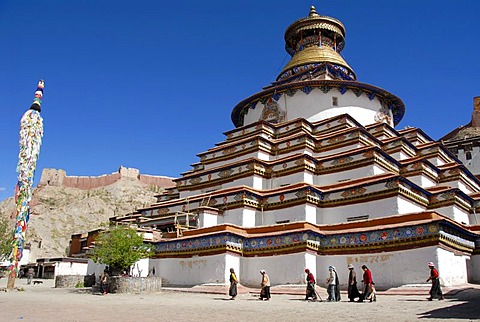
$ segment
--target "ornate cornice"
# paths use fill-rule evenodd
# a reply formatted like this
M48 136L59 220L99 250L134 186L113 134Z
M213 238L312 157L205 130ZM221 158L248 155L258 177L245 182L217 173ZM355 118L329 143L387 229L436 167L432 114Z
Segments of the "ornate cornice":
M248 229L235 226L233 230L229 231L230 224L222 227L223 231L200 233L195 234L190 231L190 236L162 241L154 244L157 257L178 257L230 252L236 253L242 256L268 256L275 254L291 253L308 251L317 253L321 255L338 255L356 253L377 253L387 251L393 251L438 245L444 245L459 251L469 253L476 251L475 240L480 238L480 235L452 223L442 216L435 215L428 218L424 216L416 216L425 219L414 220L415 216L396 216L398 223L385 226L378 226L379 220L356 223L355 226L364 225L360 230L337 229L332 231L321 229L326 226L315 225L298 223L282 225L280 231L276 230L274 225L264 228L261 234L251 234L260 229Z

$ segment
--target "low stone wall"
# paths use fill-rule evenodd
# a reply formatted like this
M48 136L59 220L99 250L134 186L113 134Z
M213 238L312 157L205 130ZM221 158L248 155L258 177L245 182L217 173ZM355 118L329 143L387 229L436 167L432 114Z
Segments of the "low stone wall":
M146 293L161 292L162 280L160 277L127 277L115 276L110 278L109 286L110 292L115 293Z
M70 288L75 287L79 285L83 286L85 281L84 282L85 276L83 275L57 275L55 279L55 288Z

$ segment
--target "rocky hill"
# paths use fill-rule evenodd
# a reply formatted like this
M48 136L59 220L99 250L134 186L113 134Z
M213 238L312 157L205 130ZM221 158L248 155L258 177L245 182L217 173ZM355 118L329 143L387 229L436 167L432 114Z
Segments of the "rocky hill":
M28 228L26 242L31 244L30 262L34 262L37 258L54 257L65 257L68 249L71 234L86 232L98 228L102 223L106 223L111 216L126 214L138 208L146 206L156 201L155 195L159 194L163 189L174 185L171 178L140 175L136 169L121 168L118 172L98 177L70 177L62 170L47 169L43 171L39 185L34 189L31 204L31 213ZM15 218L15 206L13 198L9 198L0 203L0 216ZM13 232L14 219L12 219L12 230Z

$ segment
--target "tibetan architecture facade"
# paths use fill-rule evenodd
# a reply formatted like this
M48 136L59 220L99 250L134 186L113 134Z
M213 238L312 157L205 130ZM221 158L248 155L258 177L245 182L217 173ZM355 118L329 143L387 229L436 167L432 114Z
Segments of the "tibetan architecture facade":
M473 102L474 107L471 120L468 124L461 126L442 137L439 141L443 143L477 178L480 178L480 97L475 97Z
M405 113L405 107L401 99L379 87L359 82L354 71L340 55L345 45L345 27L337 19L320 15L312 7L308 16L293 23L285 31L285 48L292 58L273 83L239 103L232 111L233 130L226 132L226 140L199 154L200 160L175 181L177 186L158 196L158 202L128 215L111 219L115 222L134 223L143 229L150 228L162 231L162 240L155 243L156 255L148 264L163 280L163 285L176 284L228 283L229 269L234 267L243 285L258 285L260 269L268 270L272 285L304 283L304 270L307 266L320 279L327 274L329 264L336 266L343 286L347 280L347 265L352 264L358 269L364 263L372 270L376 284L381 288L424 282L428 272L427 263L433 261L439 269L445 285L454 285L480 280L480 228L477 224L479 217L480 182L455 157L445 146L433 140L419 128L395 129Z

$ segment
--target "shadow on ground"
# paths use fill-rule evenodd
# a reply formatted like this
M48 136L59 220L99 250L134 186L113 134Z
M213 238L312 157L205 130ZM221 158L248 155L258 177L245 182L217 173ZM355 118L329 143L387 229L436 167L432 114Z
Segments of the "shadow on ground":
M450 292L445 295L448 304L452 304L442 308L433 310L422 313L419 314L419 318L426 319L467 319L471 320L476 319L480 319L480 307L479 303L480 297L480 289L470 288L461 290L460 292Z

